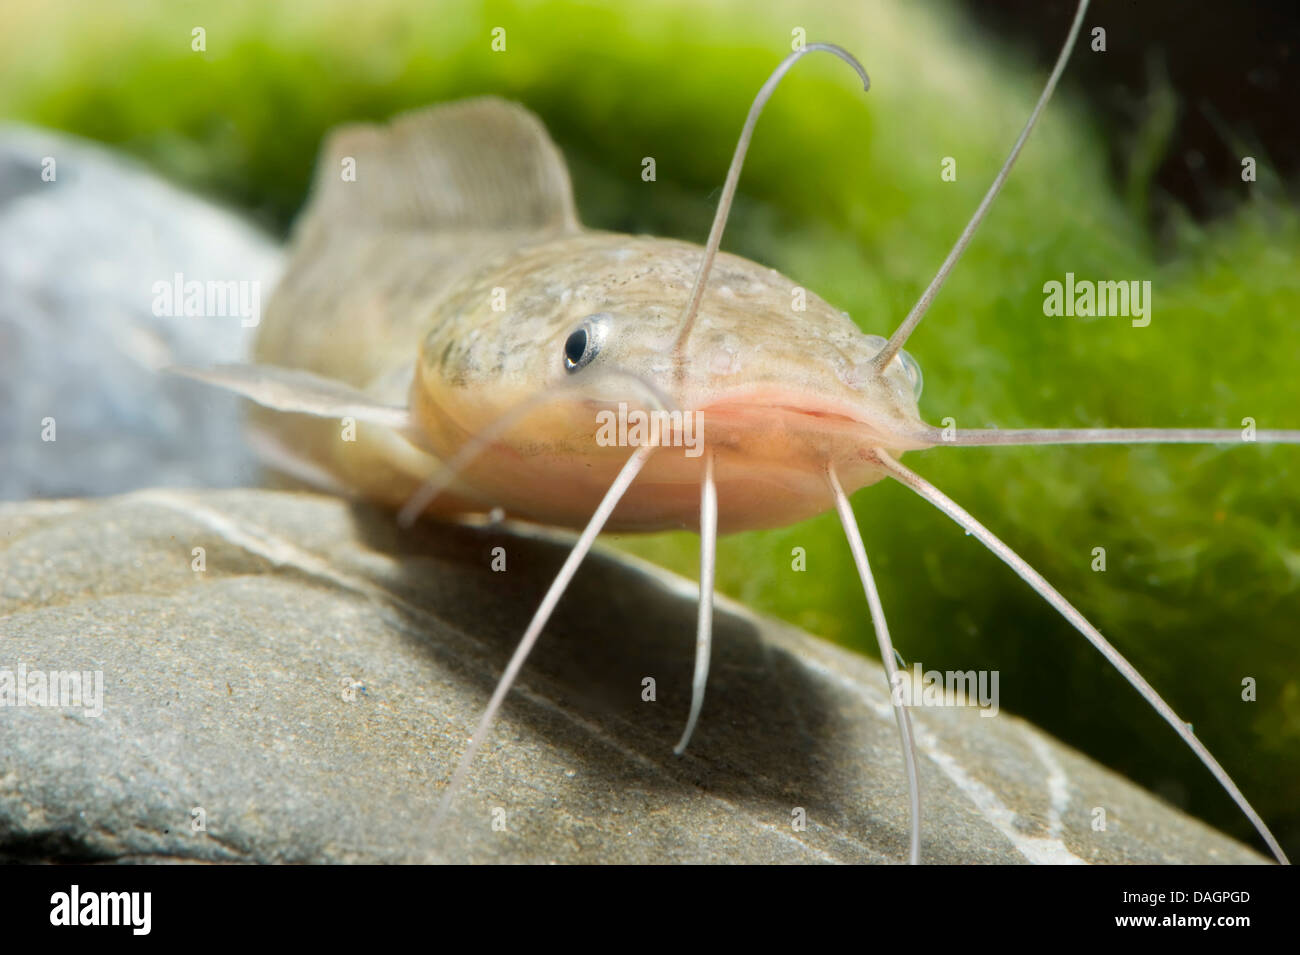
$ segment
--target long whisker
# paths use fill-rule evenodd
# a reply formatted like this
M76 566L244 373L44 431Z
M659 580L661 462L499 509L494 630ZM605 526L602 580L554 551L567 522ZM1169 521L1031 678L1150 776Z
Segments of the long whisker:
M890 688L890 698L894 699L894 688L898 686L898 672L895 662L897 654L893 647L882 605L858 526L849 501L832 467L828 467L827 476L836 501L836 507L848 541L868 602L873 623ZM915 746L909 712L905 706L895 700L894 707L908 779L911 820L909 864L919 864L920 834L921 823L919 787Z
M543 392L531 396L508 410L481 428L407 500L398 513L398 524L403 527L410 527L435 499L449 488L464 469L498 437L512 427L528 414L550 401L571 396L571 392L590 385L593 378L604 377L623 378L641 386L659 410L676 410L676 404L665 392L650 380L636 373L614 366L606 366L591 375L566 380L549 387Z
M845 61L859 74L865 92L870 89L870 80L864 68L854 56L837 45L825 43L811 43L788 55L776 68L754 98L734 153L694 285L681 319L681 327L673 348L679 357L693 326L710 270L719 247L722 235L734 197L746 153L758 118L780 81L799 59L813 52L828 52Z
M1046 85L1026 124L982 201L929 285L913 308L873 360L874 368L879 372L885 368L902 347L929 308L943 283L965 250L1002 187L1041 113L1052 95L1072 51L1088 6L1088 0L1081 0L1070 31Z
M646 444L637 449L620 471L570 552L535 613L499 681L444 794L434 820L435 829L440 828L465 781L470 765L483 742L503 702L559 600L574 577L579 566L612 513L656 447Z
M717 534L717 495L714 477L714 455L708 451L705 460L705 469L702 483L700 521L700 547L699 595L695 663L690 710L684 733L674 748L675 755L682 755L687 747L695 729L702 707L710 665Z
M935 506L976 538L1005 563L1091 643L1172 727L1197 756L1251 822L1279 862L1289 864L1285 853L1263 820L1215 758L1174 711L1126 658L1071 604L1022 558L960 506L923 478L886 454L878 452L874 457L888 473Z
M1071 429L955 429L949 432L930 426L928 438L938 444L950 444L956 446L1033 445L1103 444L1187 444L1300 443L1300 430L1258 430L1250 432L1243 428L1231 429L1113 428Z

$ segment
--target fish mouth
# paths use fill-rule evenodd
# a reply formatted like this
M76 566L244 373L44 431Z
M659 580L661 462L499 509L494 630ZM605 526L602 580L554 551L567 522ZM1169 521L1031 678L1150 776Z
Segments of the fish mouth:
M864 423L859 419L843 413L816 408L787 405L777 405L769 409L779 413L791 414L826 421L840 422L852 425L863 425Z
M876 446L899 450L919 450L933 446L921 433L922 423L916 421L916 427L906 428L903 422L887 422L865 413L860 406L828 398L793 398L788 392L767 389L726 395L703 406L697 413L713 424L740 429L755 427L807 433L829 437L850 437L859 446Z
M866 424L857 408L832 399L819 399L795 398L783 390L771 390L753 391L748 390L724 395L700 408L699 413L721 415L746 415L758 412L769 414L773 413L855 426Z

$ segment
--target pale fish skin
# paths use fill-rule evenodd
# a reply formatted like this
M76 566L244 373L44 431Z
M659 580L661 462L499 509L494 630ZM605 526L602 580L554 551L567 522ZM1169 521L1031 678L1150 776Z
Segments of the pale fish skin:
M848 494L885 476L869 459L873 447L893 456L934 445L935 433L918 416L919 372L909 358L898 358L878 377L869 364L883 340L863 334L848 316L809 291L803 311L794 310L796 282L765 266L722 252L714 264L693 330L679 353L673 347L704 250L688 242L586 230L578 222L564 160L536 117L517 105L487 97L418 111L382 127L346 127L330 135L320 157L313 196L295 232L287 271L266 309L254 354L258 363L300 369L359 388L379 403L408 405L419 428L417 440L371 423L358 424L355 442L341 440L339 422L294 415L260 416L285 448L325 469L361 495L398 508L472 436L523 402L549 397L495 438L429 509L439 517L500 508L511 518L581 528L634 449L597 443L598 411L619 405L649 410L659 406L642 381L700 422L706 451L715 455L720 532L789 525L833 507L825 470L832 465ZM617 532L698 527L703 458L666 445L653 454L606 527ZM566 368L565 340L595 314L605 332L602 347L586 367ZM356 182L342 178L348 159L355 160Z

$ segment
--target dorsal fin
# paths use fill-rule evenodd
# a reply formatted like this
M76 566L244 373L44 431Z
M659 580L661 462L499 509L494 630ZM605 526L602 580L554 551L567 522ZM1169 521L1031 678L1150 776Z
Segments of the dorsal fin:
M421 109L397 116L386 125L354 124L337 128L328 135L318 160L312 195L298 229L362 227L443 231L462 230L575 231L579 228L566 162L538 118L524 107L495 97L484 97ZM355 159L355 182L343 179L343 159Z

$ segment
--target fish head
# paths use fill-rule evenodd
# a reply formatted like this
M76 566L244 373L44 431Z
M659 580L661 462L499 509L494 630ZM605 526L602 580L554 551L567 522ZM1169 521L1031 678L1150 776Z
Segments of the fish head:
M832 506L826 471L831 467L849 492L883 477L874 455L930 447L932 430L919 418L920 368L904 351L879 372L872 362L886 340L862 333L848 316L776 271L738 256L718 254L688 335L682 337L683 313L704 251L697 245L669 240L589 232L518 249L484 266L447 298L439 324L424 339L412 402L437 454L446 459L489 430L497 430L466 475L510 513L547 522L581 527L635 446L650 442L658 447L612 519L611 528L636 529L694 526L699 514L699 490L704 454L713 455L722 530L788 525Z

